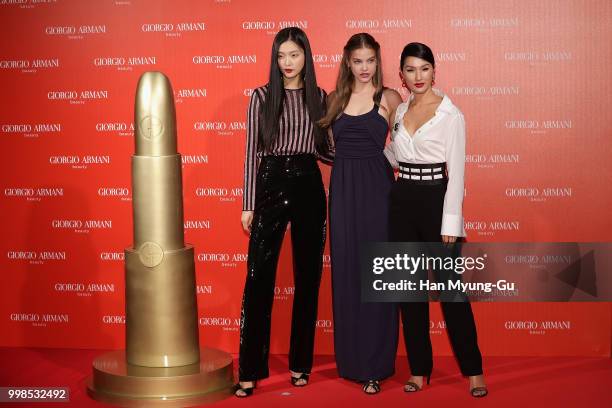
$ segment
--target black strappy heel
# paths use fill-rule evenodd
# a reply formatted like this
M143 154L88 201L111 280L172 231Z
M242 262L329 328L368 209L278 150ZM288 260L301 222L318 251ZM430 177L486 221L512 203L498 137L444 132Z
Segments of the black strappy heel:
M238 383L234 386L235 390L234 391L234 395L239 398L245 398L250 396L253 394L253 390L257 387L255 381L252 387L243 387ZM244 394L238 394L238 390L244 392Z
M364 384L362 388L365 394L372 395L379 393L381 390L380 386L380 382L377 380L370 380L365 383ZM369 392L368 390L373 388L374 392Z
M422 387L415 383L416 382L412 382L408 381L404 386L404 392L417 392L422 390ZM427 385L429 385L430 381L431 374L429 374L423 377L427 379Z
M290 380L292 385L298 387L302 387L307 385L309 380L309 375L311 374L306 373L302 373L300 376L296 377L292 375L291 376L291 380ZM305 383L301 384L297 384L299 383L297 382L301 380L305 380Z
M484 397L488 395L488 390L486 386L479 386L472 388L470 391L471 396L476 398L480 398Z

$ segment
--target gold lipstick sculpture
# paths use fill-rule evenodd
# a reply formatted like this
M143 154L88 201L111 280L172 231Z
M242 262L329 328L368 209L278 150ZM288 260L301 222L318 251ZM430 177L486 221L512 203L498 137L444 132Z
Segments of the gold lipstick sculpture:
M200 349L199 344L194 248L184 242L181 157L177 150L177 138L174 99L170 81L161 72L146 72L140 78L136 92L134 122L135 153L132 157L133 246L125 249L126 350L108 353L93 360L93 377L88 386L88 392L93 398L126 406L186 406L216 400L226 394L232 384L232 360L229 354L209 348Z

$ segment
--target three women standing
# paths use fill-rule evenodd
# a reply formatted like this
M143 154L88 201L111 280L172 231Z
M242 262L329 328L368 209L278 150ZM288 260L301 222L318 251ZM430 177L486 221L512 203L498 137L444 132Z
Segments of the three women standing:
M326 220L325 195L316 157L328 155L330 148L325 128L333 137L335 154L330 183L330 222L335 352L339 376L364 383L363 391L371 395L380 391L380 381L394 373L398 326L397 305L390 303L362 303L358 260L362 243L391 241L452 243L464 235L462 211L465 152L465 123L461 113L448 97L433 89L435 69L434 53L424 44L411 43L402 51L400 73L403 84L412 94L410 101L403 104L398 93L383 86L379 44L367 33L354 34L345 46L335 90L328 98L329 108L325 114L325 92L317 87L311 50L305 34L300 28L291 27L279 31L274 40L268 85L254 90L249 106L242 225L250 234L248 260L241 319L238 397L250 396L258 379L267 377L271 314L276 266L287 222L291 222L295 286L289 359L292 385L306 386L311 369ZM463 374L469 377L471 394L478 398L486 395L473 315L469 302L442 303L449 335ZM412 375L404 390L410 392L421 390L424 376L429 380L433 364L429 327L429 308L427 302L401 303L404 334ZM394 183L393 170L387 158L399 167L398 179ZM393 142L385 149L386 136L391 127Z

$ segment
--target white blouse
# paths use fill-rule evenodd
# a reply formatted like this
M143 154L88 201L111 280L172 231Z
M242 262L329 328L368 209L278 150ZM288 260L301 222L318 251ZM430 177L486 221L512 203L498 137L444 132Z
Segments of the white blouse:
M445 195L442 219L441 235L466 237L462 213L462 206L464 194L465 138L465 123L463 114L452 102L449 97L434 88L434 93L444 98L435 113L433 118L424 124L411 136L403 124L403 118L413 97L398 106L391 135L391 142L385 149L385 155L394 168L399 168L398 162L404 162L414 164L430 164L446 162L448 177L447 189Z

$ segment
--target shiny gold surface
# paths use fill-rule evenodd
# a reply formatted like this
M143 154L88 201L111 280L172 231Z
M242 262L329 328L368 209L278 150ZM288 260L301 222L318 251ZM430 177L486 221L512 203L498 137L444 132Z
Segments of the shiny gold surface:
M199 351L194 255L192 247L184 247L181 157L177 152L175 114L172 89L169 80L160 72L147 72L139 79L135 102L135 154L132 159L133 216L134 246L125 250L126 282L126 352L128 364L152 367L171 367L198 363Z
M197 363L199 356L197 309L195 293L194 255L192 245L178 250L164 251L163 259L159 265L150 268L142 265L140 253L131 248L125 250L126 276L126 345L127 357L130 364L152 367L171 367Z
M88 394L97 400L121 406L132 407L148 407L153 406L176 407L187 407L216 401L231 396L230 387L233 381L232 370L232 359L228 354L214 349L203 348L201 352L200 363L185 366L168 368L151 368L127 364L125 352L121 351L115 351L100 356L94 360L93 369L94 374L88 384Z
M134 247L138 248L144 243L149 241L157 243L165 250L182 248L184 243L181 160L179 153L169 156L150 157L146 156L132 156L132 179Z
M166 76L160 72L146 72L140 77L137 87L134 116L135 134L135 156L162 156L173 155L177 153L177 142L174 97L170 82Z
M124 406L187 406L199 404L227 396L232 385L232 358L219 350L205 349L200 355L194 256L193 246L184 244L181 160L177 150L175 114L172 88L168 79L160 72L147 72L140 77L136 94L135 113L135 154L132 158L132 180L134 245L125 251L126 337L126 351L109 353L94 360L93 374L87 392L96 399Z

